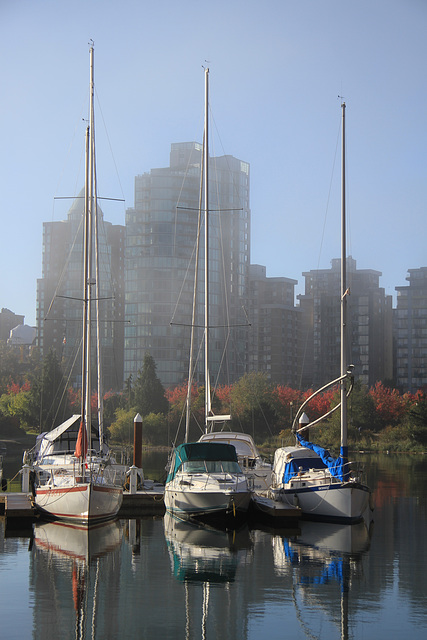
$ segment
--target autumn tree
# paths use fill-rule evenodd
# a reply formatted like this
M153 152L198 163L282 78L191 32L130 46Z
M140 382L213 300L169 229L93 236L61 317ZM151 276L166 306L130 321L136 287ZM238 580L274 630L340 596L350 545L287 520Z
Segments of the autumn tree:
M368 392L374 403L379 429L389 425L393 426L399 423L402 419L406 411L405 400L400 394L398 390L387 387L381 382L377 382Z
M172 389L167 389L165 393L169 404L169 413L170 423L172 428L176 434L181 433L182 439L185 430L187 403L188 382L184 383ZM198 438L203 430L204 420L204 387L199 387L194 381L191 386L190 399L190 430L189 439L194 440Z

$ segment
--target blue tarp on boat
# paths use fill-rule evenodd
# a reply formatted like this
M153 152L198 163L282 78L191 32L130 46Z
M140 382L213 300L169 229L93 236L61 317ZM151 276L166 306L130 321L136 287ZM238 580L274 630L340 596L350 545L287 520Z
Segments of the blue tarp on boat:
M326 467L323 461L319 458L312 457L306 458L294 458L287 462L285 466L285 470L283 478L283 482L286 483L296 476L297 476L300 471L307 471L310 469L325 469Z
M175 450L171 468L166 481L167 483L172 480L183 463L189 461L205 460L208 461L223 461L238 462L235 446L223 443L199 442L194 443L187 443L179 445Z
M349 463L342 455L337 458L333 457L328 450L306 440L299 433L295 433L300 444L316 453L327 467L332 475L342 481L344 481L345 467Z

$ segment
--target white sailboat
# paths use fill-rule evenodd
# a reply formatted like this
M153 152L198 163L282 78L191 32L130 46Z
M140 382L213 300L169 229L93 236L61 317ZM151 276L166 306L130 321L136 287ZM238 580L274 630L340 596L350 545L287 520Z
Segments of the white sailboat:
M94 123L94 48L90 45L90 109L89 124L86 130L86 151L83 264L83 317L81 415L76 415L49 433L39 438L37 455L33 467L35 474L35 505L42 514L50 518L80 522L84 525L115 518L122 503L123 493L120 478L116 478L101 431L96 442L92 442L91 411L91 336L92 306L95 301L92 289L96 283L94 259L92 249L97 247L97 218ZM97 354L98 362L100 357L98 344ZM94 445L99 447L97 451L92 450ZM121 484L114 484L115 479Z
M359 472L353 473L353 468L348 460L347 425L347 397L352 386L352 367L347 365L347 298L349 294L346 279L346 231L345 208L345 102L342 106L342 191L341 214L341 368L340 377L315 392L301 407L295 417L293 428L296 433L298 444L293 447L283 447L276 450L273 467L273 481L271 491L271 498L290 504L298 505L301 509L304 517L340 522L356 522L360 520L368 507L371 493L369 487L361 482ZM311 424L303 411L314 396L338 382L340 386L341 402L336 408L341 407L341 443L340 456L334 459L328 451L304 439L308 429L327 417L331 412ZM301 415L300 428L295 428Z
M225 519L233 521L247 513L251 498L248 478L239 465L235 446L225 443L184 442L174 450L170 468L165 487L164 500L167 511L181 518ZM204 188L205 232L205 297L204 301L205 317L204 335L205 347L205 428L208 432L208 423L213 420L224 420L227 416L212 416L211 405L209 362L209 227L208 163L209 159L208 117L209 99L209 69L205 68L205 110L203 166Z

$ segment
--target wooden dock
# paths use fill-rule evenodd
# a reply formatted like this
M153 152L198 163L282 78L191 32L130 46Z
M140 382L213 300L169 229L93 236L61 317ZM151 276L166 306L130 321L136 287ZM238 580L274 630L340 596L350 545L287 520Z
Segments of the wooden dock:
M251 507L254 519L260 519L266 522L272 526L281 526L284 524L296 523L301 517L301 509L298 507L292 506L279 501L275 501L264 495L260 494L255 494L252 496Z

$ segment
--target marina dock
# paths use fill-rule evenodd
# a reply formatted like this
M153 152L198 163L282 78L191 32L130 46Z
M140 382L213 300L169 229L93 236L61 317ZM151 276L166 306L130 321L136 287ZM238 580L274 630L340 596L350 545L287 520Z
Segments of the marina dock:
M164 516L165 508L163 497L163 487L156 486L151 489L139 490L135 493L123 492L123 502L118 515L119 518L131 518L145 516ZM272 501L265 496L253 495L250 513L251 522L266 522L271 526L281 526L285 524L297 524L301 514L299 508ZM39 517L32 501L32 493L21 493L9 492L0 494L0 514L5 516L9 524L14 526L18 524L29 523L35 520Z

